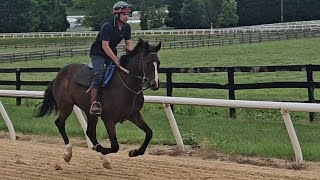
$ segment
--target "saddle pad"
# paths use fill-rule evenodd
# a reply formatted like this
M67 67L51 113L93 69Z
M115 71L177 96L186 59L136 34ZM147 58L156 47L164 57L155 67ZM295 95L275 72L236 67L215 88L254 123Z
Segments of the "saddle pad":
M92 83L92 80L94 76L94 72L91 64L84 66L79 72L76 77L75 80L76 83L86 87L90 87ZM113 75L114 71L116 67L116 65L114 65L111 63L107 66L106 67L104 73L104 81L102 86L105 87L107 86Z

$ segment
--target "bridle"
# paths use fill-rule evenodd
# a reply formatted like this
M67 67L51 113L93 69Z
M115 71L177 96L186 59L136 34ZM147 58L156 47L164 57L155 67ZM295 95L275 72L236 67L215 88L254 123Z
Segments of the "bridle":
M149 86L145 87L147 88L140 87L142 88L138 91L135 91L128 86L123 80L120 73L120 70L124 71L126 73L133 76L134 77L141 80L141 84L145 82L150 82L150 80L146 77L145 70L145 69L142 63L145 56L149 55L154 54L158 54L155 52L150 52L145 55L143 52L142 58L141 56L139 63L139 67L137 68L141 69L141 65L142 65L142 69L143 75L142 77L138 75L133 74L132 75L130 71L121 66L119 66L119 69L118 74L121 81L126 88L131 92L135 94L130 110L130 113L128 114L131 114L134 108L135 100L136 102L136 97L145 90L149 88Z
M155 55L158 53L156 52L150 52L142 55L139 61L139 67L137 68L141 69L141 64L142 66L143 77L132 73L128 70L125 68L121 66L119 66L119 69L123 71L129 75L133 77L141 80L141 83L145 83L145 82L149 83L150 81L148 77L147 77L145 72L145 68L142 63L145 56L150 55ZM121 76L120 71L118 71L118 74L120 79L123 84L128 90L136 95L140 94L141 93L145 90L149 88L149 86L148 86L145 88L142 87L139 91L135 91L126 84L123 80Z

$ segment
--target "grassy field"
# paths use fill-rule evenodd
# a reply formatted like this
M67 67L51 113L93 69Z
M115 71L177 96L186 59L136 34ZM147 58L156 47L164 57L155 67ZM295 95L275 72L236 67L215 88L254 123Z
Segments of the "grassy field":
M185 143L191 145L211 148L232 155L239 155L293 159L294 155L287 132L279 112L271 111L237 109L237 120L228 118L228 109L222 108L209 108L189 106L175 106L175 116ZM319 64L320 55L319 51L320 45L319 39L302 39L297 40L241 45L172 50L163 50L159 52L162 67L203 67L226 66L283 65L304 64ZM18 132L59 136L58 130L54 126L55 115L40 119L33 118L32 113L35 105L41 101L37 100L25 99L22 106L16 108L14 99L6 98L1 99ZM318 132L320 127L318 117L314 123L308 123L308 113L291 113L305 160L320 161L319 142L320 136ZM146 120L154 131L154 137L151 144L170 144L175 143L169 124L161 105L146 104L143 111ZM236 99L261 100L307 100L307 89L267 89L265 90L245 90L236 92ZM262 82L302 80L306 81L306 75L302 73L236 73L235 83L254 82ZM74 62L89 62L88 57L52 59L42 61L36 61L12 63L2 63L0 68L35 67L61 67ZM182 74L173 76L173 82L212 82L227 83L227 73L211 73L209 74ZM117 126L119 142L124 143L141 143L145 135L140 130L128 122ZM216 98L228 98L227 90L174 89L173 96ZM81 128L74 115L71 116L67 124L67 133L71 136L79 136L84 137ZM46 74L22 74L24 80L34 79L49 80L54 78L55 72ZM106 133L102 123L99 123L98 132L98 139L106 139ZM145 94L152 95L165 95L165 90L161 89L156 92L146 91ZM0 74L0 80L15 79L13 74ZM0 120L0 130L7 130L4 122ZM314 81L319 81L319 74L315 73ZM34 90L34 87L23 87L22 89ZM316 90L316 99L320 99L318 90ZM14 88L1 86L1 89ZM36 90L44 90L44 87L40 87ZM162 74L161 79L166 80Z
M1 39L0 44L0 54L7 53L16 53L24 51L24 52L31 51L46 50L50 50L53 48L81 48L85 47L89 48L94 41L96 37L57 37L51 38L53 37L35 38L15 38ZM209 34L188 35L163 35L133 35L132 40L136 43L140 37L150 42L166 41L164 42L180 41L184 41L193 39L196 40L205 39L209 39ZM76 28L73 30L79 32ZM212 34L211 37L212 39Z

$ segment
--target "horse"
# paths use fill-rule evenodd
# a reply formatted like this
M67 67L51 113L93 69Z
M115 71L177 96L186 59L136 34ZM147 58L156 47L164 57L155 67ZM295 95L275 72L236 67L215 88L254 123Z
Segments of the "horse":
M145 132L145 138L143 143L140 148L129 151L129 157L135 157L144 154L154 133L144 120L140 111L143 107L144 101L143 91L145 86L154 91L159 90L159 78L158 73L160 62L157 53L161 47L161 42L156 45L151 45L146 41L139 39L139 41L133 50L126 50L126 53L120 57L120 68L116 68L113 76L108 85L101 90L101 101L102 111L100 116L105 126L112 147L102 147L97 140L96 135L96 127L98 120L98 116L90 114L90 94L87 87L75 83L75 79L80 70L86 65L84 64L70 64L62 68L54 79L48 86L44 93L44 98L41 105L36 107L35 116L42 117L46 115L50 115L53 110L59 115L55 123L64 141L66 151L64 155L64 161L69 162L72 157L72 146L66 133L65 128L66 120L73 110L74 105L78 106L85 114L87 118L87 126L86 133L93 145L92 149L100 153L105 168L110 168L104 155L118 152L119 146L117 139L115 125L119 122L123 122L128 119L139 128Z

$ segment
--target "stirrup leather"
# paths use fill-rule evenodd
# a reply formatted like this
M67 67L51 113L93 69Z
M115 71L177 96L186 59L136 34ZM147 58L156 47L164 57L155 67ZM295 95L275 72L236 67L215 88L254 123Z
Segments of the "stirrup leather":
M94 101L91 105L90 110L90 114L100 115L102 110L100 102L96 101ZM97 107L94 107L95 106Z

